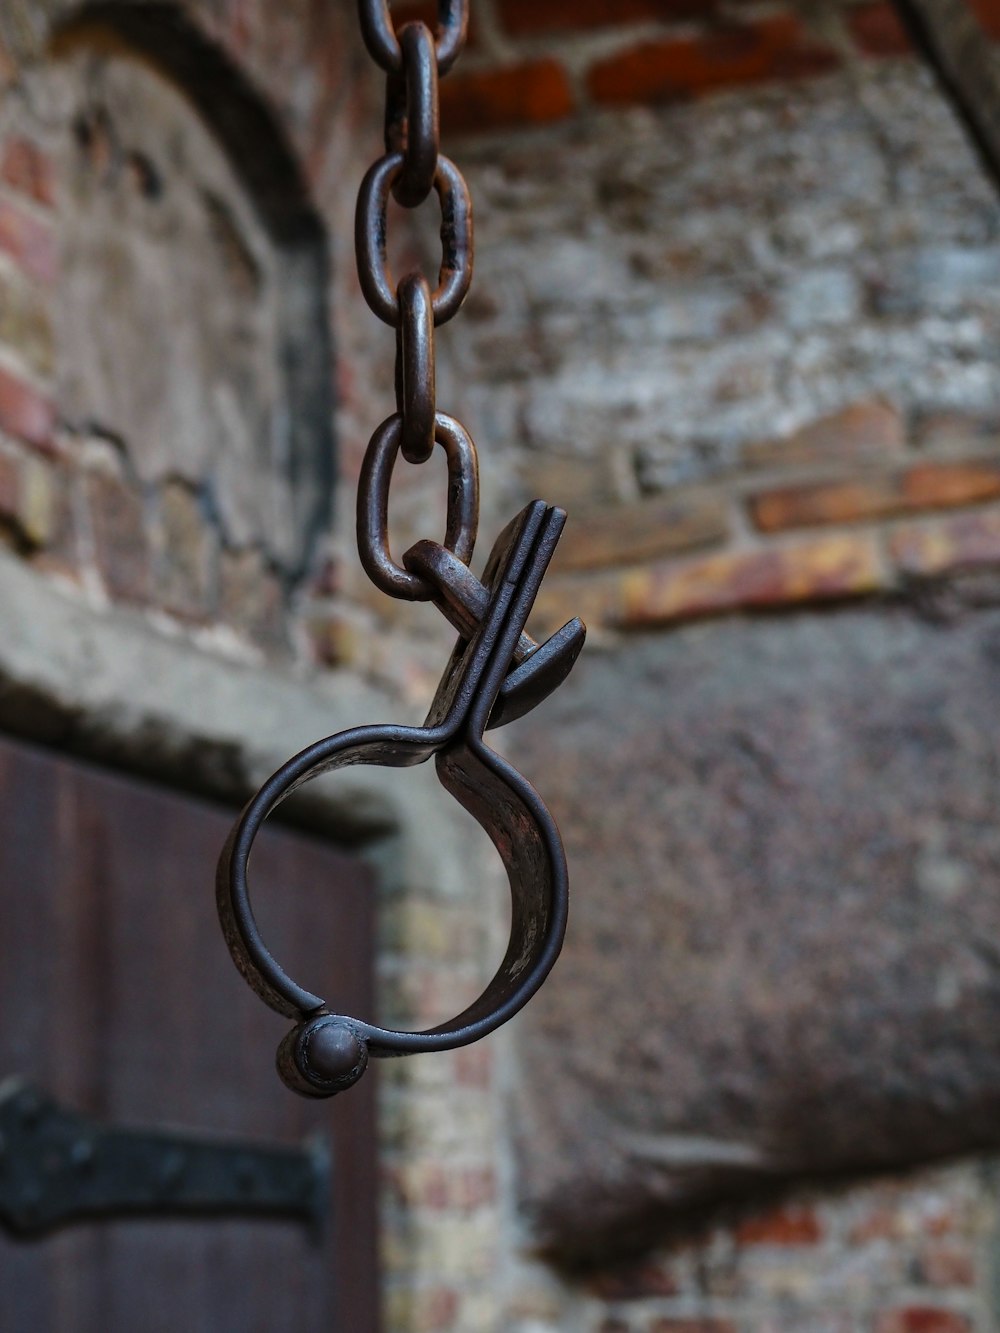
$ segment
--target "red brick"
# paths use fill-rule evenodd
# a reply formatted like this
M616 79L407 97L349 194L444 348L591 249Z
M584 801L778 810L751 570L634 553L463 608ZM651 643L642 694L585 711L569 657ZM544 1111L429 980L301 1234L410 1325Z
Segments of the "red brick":
M438 0L405 0L392 6L392 14L394 25L397 31L407 22L422 21L434 32L437 27L439 7ZM468 33L465 50L475 50L478 42L477 6L473 3L470 8Z
M951 507L986 501L1000 496L1000 462L991 460L974 460L954 463L925 464L910 469L905 475L902 482L905 501L909 507L920 508Z
M46 447L52 444L56 416L54 404L48 397L19 377L0 366L0 429L17 438L40 447Z
M842 598L875 591L883 582L881 563L873 540L840 534L834 537L792 547L727 554L643 571L625 576L620 626L630 628L743 608L777 608L785 605Z
M822 1227L814 1210L810 1208L790 1208L773 1211L746 1219L737 1227L736 1238L739 1243L750 1245L757 1244L789 1246L816 1244L822 1239Z
M441 115L445 131L454 134L476 133L504 128L550 123L567 117L574 109L574 98L563 66L553 58L494 69L449 76L441 85Z
M779 16L754 23L737 25L695 38L645 43L629 49L594 66L588 77L589 90L597 102L614 105L682 100L730 87L811 76L832 69L839 61L833 49L810 38L800 22L792 16Z
M712 16L716 8L714 0L499 0L499 16L503 27L513 36L527 36L622 25L635 22L704 20Z
M849 29L858 47L864 54L878 57L895 56L912 52L912 45L895 9L891 3L872 3L849 11L847 18Z
M1000 0L970 0L971 8L989 36L995 40L1000 40Z
M26 274L44 283L50 283L55 279L57 271L57 255L53 234L49 225L30 215L6 200L0 199L0 249L10 256Z
M967 1317L954 1311L926 1306L912 1306L884 1312L877 1316L874 1325L874 1333L970 1333L972 1325Z
M726 553L681 561L667 561L618 573L551 579L543 587L537 601L537 628L559 625L574 613L591 623L626 629L644 628L745 609L774 609L868 595L883 588L886 581L877 544L872 535L841 533L792 545Z
M903 472L853 480L778 488L751 498L750 509L756 526L765 533L804 527L848 523L896 516L929 509L954 507L982 502L1000 497L1000 460L975 460L963 462L923 464Z
M855 402L835 413L807 423L791 435L753 442L743 448L743 462L752 466L765 466L833 462L847 458L860 458L872 455L894 455L903 451L906 441L903 421L898 409L880 398Z
M0 163L0 177L10 187L27 195L39 203L49 206L54 205L54 191L55 175L52 160L32 140L19 136L9 139L5 145Z
M901 526L890 537L890 553L901 571L913 575L934 575L970 568L1000 564L1000 512L967 514L943 520Z

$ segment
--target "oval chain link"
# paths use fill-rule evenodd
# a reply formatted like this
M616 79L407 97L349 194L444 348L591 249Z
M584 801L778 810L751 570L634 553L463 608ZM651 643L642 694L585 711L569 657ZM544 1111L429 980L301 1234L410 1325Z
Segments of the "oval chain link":
M390 596L409 601L431 600L434 587L424 579L409 572L393 560L388 543L388 502L392 472L403 439L403 421L398 412L382 423L373 436L364 457L358 486L357 533L361 562L371 581ZM472 557L478 528L479 497L477 452L470 436L457 420L440 413L435 417L435 438L446 452L448 471L448 504L444 547L467 565Z
M432 301L429 285L423 274L413 273L403 278L398 287L399 319L397 330L396 384L397 409L403 420L401 452L407 462L418 464L428 460L435 444L436 378Z
M388 0L359 0L359 20L365 44L371 56L381 68L390 74L397 74L402 70L403 54L391 15ZM469 0L438 0L438 27L435 45L438 73L444 75L450 70L466 41L469 17Z
M390 75L387 80L385 123L385 146L388 153L403 151L404 166L392 189L393 196L402 207L413 208L422 203L432 190L438 162L440 137L437 65L432 34L422 21L404 25L400 33L403 64L400 75Z
M388 265L387 254L388 235L387 210L390 191L406 166L403 152L384 155L369 169L359 189L355 235L360 283L368 305L381 320L395 328L400 318L395 281ZM434 325L439 326L447 322L457 313L469 289L473 270L472 206L467 186L457 167L442 154L438 159L433 185L440 201L442 254L437 287L432 298Z
M391 596L407 600L431 600L433 585L392 560L388 531L389 491L397 454L412 464L427 462L437 442L445 449L448 465L448 503L444 547L465 565L472 559L478 524L478 463L474 442L457 420L436 411L434 328L449 321L461 307L471 284L474 256L472 206L466 182L455 164L440 153L438 79L449 70L464 44L468 25L468 0L439 0L436 36L424 22L408 22L396 33L387 0L358 0L362 33L370 54L386 72L385 153L366 173L357 197L355 240L360 286L371 311L396 331L396 413L379 426L368 445L359 480L357 527L361 562L373 583ZM388 264L388 213L390 194L403 208L417 208L435 191L441 210L441 261L435 290L421 272L410 272L397 284Z

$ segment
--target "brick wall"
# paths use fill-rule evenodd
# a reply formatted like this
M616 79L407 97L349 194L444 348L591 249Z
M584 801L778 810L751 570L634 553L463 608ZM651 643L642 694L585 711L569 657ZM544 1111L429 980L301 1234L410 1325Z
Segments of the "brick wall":
M789 6L738 0L474 0L471 51L443 84L446 148L468 172L478 210L479 270L467 310L440 338L440 403L470 423L483 452L486 538L530 494L567 504L573 517L539 620L583 612L600 638L639 629L680 629L690 618L884 596L1000 562L997 348L1000 214L951 119L910 61L887 4L837 0ZM60 343L60 210L66 197L67 125L46 37L55 5L6 5L0 22L0 524L4 541L45 577L98 608L123 608L199 651L263 659L288 672L366 675L390 688L403 714L428 698L447 637L422 609L386 602L360 576L351 538L352 490L368 435L391 405L392 337L371 318L354 285L349 226L356 181L378 147L379 81L361 54L348 6L189 6L194 23L245 72L283 125L331 241L339 489L335 519L304 578L289 578L259 539L233 540L198 476L143 478L134 464L142 443L89 432L66 415L65 378L75 350ZM629 1333L723 1333L775 1329L937 1333L993 1328L994 1179L977 1163L833 1193L815 1190L656 1253L630 1269L564 1279L533 1260L511 1200L502 1039L450 1056L394 1063L383 1080L386 1305L390 1330ZM385 1017L419 1024L457 1010L498 954L499 912L485 926L479 897L419 865L402 884L387 862L381 960ZM441 480L430 470L399 478L398 539L425 534ZM1000 9L981 0L982 19L997 33Z
M445 83L452 154L467 170L477 208L478 269L461 336L441 335L441 395L472 427L484 456L485 489L495 522L533 493L567 505L571 521L539 609L539 630L579 612L592 628L591 651L640 631L673 631L706 616L771 613L904 596L947 601L949 583L994 573L1000 560L998 492L1000 208L949 112L912 58L888 5L571 5L480 3L472 53ZM993 1167L975 1163L834 1191L815 1190L730 1218L620 1269L562 1278L530 1259L531 1238L509 1212L495 1326L516 1333L735 1333L811 1329L853 1333L988 1330L997 1326L994 1275L997 1217ZM443 1298L421 1314L427 1329L475 1327ZM979 5L980 17L995 36L997 7Z

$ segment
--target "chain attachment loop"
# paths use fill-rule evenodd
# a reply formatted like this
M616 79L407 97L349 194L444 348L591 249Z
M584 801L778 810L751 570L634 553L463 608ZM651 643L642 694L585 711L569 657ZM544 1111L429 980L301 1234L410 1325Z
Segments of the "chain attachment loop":
M357 533L361 562L371 581L390 596L406 601L430 601L434 595L434 587L423 578L408 571L394 561L390 553L388 534L388 503L392 472L403 438L403 417L397 412L381 424L371 439L363 462L358 486ZM458 421L439 412L435 418L435 437L446 453L448 469L448 504L444 547L466 566L471 561L478 529L479 495L477 453L472 439Z
M415 464L426 462L432 454L435 440L436 394L435 350L431 294L427 279L421 273L411 273L402 279L398 287L399 319L396 332L396 388L397 410L403 419L401 453L407 462Z
M359 0L358 8L361 31L367 49L377 64L390 75L401 72L404 58L399 38L395 31L388 0ZM451 68L464 46L467 36L469 16L469 0L438 0L438 19L435 50L438 73L444 75Z
M422 21L405 24L399 35L403 61L401 74L388 76L385 117L385 146L388 153L403 152L404 167L392 187L392 195L402 207L413 208L422 203L433 189L439 154L440 136L438 93L438 75L432 33Z
M406 159L402 152L387 153L369 169L360 187L356 213L355 238L360 285L369 307L384 322L394 328L398 326L399 312L395 283L387 261L387 208L390 191L404 170ZM473 271L473 231L471 198L463 176L451 160L442 154L438 159L433 185L440 201L442 217L441 229L442 255L437 287L432 298L433 319L436 326L446 323L456 314L468 293Z

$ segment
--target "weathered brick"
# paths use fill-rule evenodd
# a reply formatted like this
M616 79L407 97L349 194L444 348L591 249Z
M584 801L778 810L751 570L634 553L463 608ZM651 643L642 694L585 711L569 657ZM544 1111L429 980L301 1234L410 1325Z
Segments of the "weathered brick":
M16 352L17 356L35 372L43 376L51 375L54 364L54 336L48 307L35 285L0 272L0 341Z
M715 0L499 0L498 12L502 26L513 36L532 36L549 33L583 30L648 21L677 21L704 20L711 17L717 8Z
M830 462L838 460L897 454L906 446L906 434L902 416L895 406L881 399L854 402L837 412L808 423L789 436L751 442L742 450L742 461L749 466L781 466Z
M912 435L914 444L921 449L938 451L943 450L966 449L972 446L984 446L992 447L1000 443L1000 416L994 413L977 413L953 409L918 412L913 422Z
M980 459L962 462L923 464L903 472L850 480L780 488L752 497L750 507L755 524L761 531L773 532L810 526L850 523L911 513L926 509L955 507L983 502L1000 496L1000 461Z
M457 1086L484 1089L488 1089L492 1084L494 1069L494 1049L484 1042L476 1045L464 1047L455 1052L454 1061L455 1082Z
M993 40L1000 40L1000 3L996 0L970 0L970 5L973 11L987 33Z
M746 551L657 566L625 574L622 578L622 604L618 623L624 628L634 628L741 608L774 608L789 604L825 601L874 592L883 585L884 577L876 545L868 537L840 534L830 538L778 549Z
M29 276L47 284L53 282L57 273L57 257L54 236L48 224L24 211L7 200L0 198L0 248Z
M6 537L23 553L33 556L46 549L52 558L52 566L64 567L71 563L73 555L73 524L67 477L63 468L34 454L16 455L4 451L0 456L0 523Z
M706 1318L662 1317L654 1320L649 1326L649 1333L736 1333L736 1325L729 1319Z
M219 585L219 608L222 619L272 657L284 655L288 648L288 630L286 618L286 598L281 581L269 566L262 552L256 548L237 551L224 551L220 562Z
M454 1321L458 1313L460 1301L459 1294L454 1288L443 1286L398 1289L388 1292L387 1312L390 1328L411 1330L415 1333L442 1333L455 1327Z
M207 517L200 499L190 486L179 482L169 482L163 488L159 498L157 593L159 602L174 615L193 620L206 620L214 607L218 546L216 529Z
M926 1245L917 1256L915 1267L915 1276L918 1281L928 1286L944 1289L973 1287L977 1278L976 1248L974 1244L938 1241Z
M16 136L7 140L0 158L0 179L11 188L27 195L38 203L48 206L54 205L55 177L54 165L51 158L34 141L22 136Z
M914 575L934 575L978 566L1000 564L1000 512L968 514L937 521L903 525L891 534L889 551L902 572Z
M114 600L126 603L144 603L149 600L151 583L150 558L143 501L137 490L112 473L94 470L88 475L85 487L97 566L109 596Z
M733 552L676 561L665 561L625 571L551 579L543 586L536 604L538 628L554 626L576 613L588 623L627 629L643 628L742 609L767 609L868 595L885 587L886 579L875 538L867 534L838 534L794 545Z
M835 67L839 59L832 49L810 37L797 19L787 15L736 25L697 37L640 44L595 65L587 76L590 93L599 103L615 105L682 100L726 88L769 81L794 79L822 73Z
M574 108L574 99L565 70L557 60L547 58L504 67L448 76L441 84L441 116L445 132L464 134L548 123L562 119L571 114Z
M363 632L356 619L343 613L338 607L314 612L306 617L304 627L312 658L317 665L328 668L357 664L362 655Z
M67 561L71 558L74 526L68 479L63 466L47 459L32 455L21 459L18 513L20 528L26 543L33 548L48 549L54 557Z
M700 490L683 495L676 493L570 518L557 550L553 568L561 572L594 569L612 565L641 563L657 556L719 542L728 533L727 504L721 493Z
M0 40L0 89L5 89L13 83L17 76L17 65L12 55L6 45Z
M40 447L45 447L52 444L56 419L55 406L48 397L19 376L0 366L0 429L17 438Z
M596 1274L587 1282L588 1291L597 1298L610 1301L624 1301L675 1296L678 1292L678 1283L666 1257L659 1256L637 1262L614 1267Z
M574 516L599 507L618 504L620 497L620 484L616 473L615 460L606 452L593 458L573 458L533 453L521 460L518 472L523 494L550 499L570 509Z
M789 1206L744 1219L736 1228L736 1238L739 1243L749 1245L778 1245L783 1246L816 1244L822 1239L823 1231L820 1221L814 1209L810 1207L793 1207Z
M969 1333L973 1326L968 1317L953 1310L928 1306L911 1306L879 1313L874 1322L874 1333Z
M20 460L9 453L0 453L0 518L6 525L17 521L20 501Z
M872 3L848 10L846 17L849 30L860 51L864 54L878 57L895 56L909 53L913 48L897 12L891 3Z
M422 1159L405 1163L392 1170L390 1182L404 1205L429 1209L433 1211L453 1210L468 1212L492 1203L497 1197L497 1184L495 1170L489 1165L457 1165L449 1162Z

